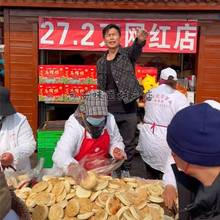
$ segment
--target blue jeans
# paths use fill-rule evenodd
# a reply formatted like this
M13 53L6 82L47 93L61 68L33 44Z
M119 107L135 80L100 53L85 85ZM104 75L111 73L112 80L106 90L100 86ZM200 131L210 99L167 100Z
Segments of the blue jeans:
M15 210L10 210L9 212L3 220L19 220L20 219L14 211Z

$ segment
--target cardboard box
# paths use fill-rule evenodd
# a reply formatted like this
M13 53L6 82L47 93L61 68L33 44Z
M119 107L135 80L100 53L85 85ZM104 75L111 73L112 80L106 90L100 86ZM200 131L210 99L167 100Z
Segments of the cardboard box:
M79 103L82 99L84 95L90 91L91 91L97 88L97 86L95 85L85 85L69 84L65 84L64 87L64 102L74 102Z
M39 82L40 84L49 83L47 84L56 83L63 83L64 75L64 66L58 65L40 65L39 68Z
M97 83L96 76L96 66L94 65L70 65L68 66L64 66L64 81L63 79L64 84L92 84L92 85Z
M156 77L157 75L157 68L151 67L144 67L137 65L136 66L135 70L137 79L140 81L146 77L148 75Z
M39 101L52 102L62 102L63 100L63 92L64 92L63 88L63 84L39 84L38 87Z

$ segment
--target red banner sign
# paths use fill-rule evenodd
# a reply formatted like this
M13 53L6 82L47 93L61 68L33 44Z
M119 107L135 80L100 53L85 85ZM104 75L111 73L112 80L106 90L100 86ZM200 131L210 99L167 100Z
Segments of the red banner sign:
M102 36L102 30L108 23L114 23L120 26L122 34L121 40L121 44L123 47L130 46L134 40L137 29L145 29L148 33L147 41L143 51L146 52L162 52L185 53L196 53L197 41L198 25L197 21L190 21L152 20L141 20L97 19L89 18L91 19L63 18L51 18L47 17L45 18L39 17L39 49L74 50L101 51L105 51L106 49Z

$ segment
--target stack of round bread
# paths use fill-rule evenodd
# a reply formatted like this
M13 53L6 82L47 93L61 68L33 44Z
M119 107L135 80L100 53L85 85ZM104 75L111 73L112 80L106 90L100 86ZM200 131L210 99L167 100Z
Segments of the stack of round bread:
M38 183L31 188L26 187L15 191L15 192L27 205L32 215L32 220L73 220L77 219L102 220L164 220L164 211L161 207L163 200L161 196L163 192L163 187L161 182L148 183L144 180L133 178L116 179L109 176L98 176L89 172L88 179L77 185L71 177L54 177L44 176L43 181Z

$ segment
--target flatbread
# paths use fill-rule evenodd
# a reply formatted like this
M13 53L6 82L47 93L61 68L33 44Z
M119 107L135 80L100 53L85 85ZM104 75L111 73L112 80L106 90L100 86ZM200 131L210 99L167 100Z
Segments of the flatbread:
M120 201L117 197L113 196L109 197L106 203L106 210L109 215L116 215L116 214L121 207L121 205Z
M89 219L92 215L93 217L94 212L87 212L89 213L80 214L76 217L79 219L82 220Z
M107 180L99 180L97 183L96 188L95 186L94 190L97 191L103 190L108 187L109 181Z
M97 178L95 174L96 173L94 173L90 171L91 172L87 172L87 177L81 180L80 185L81 187L88 190L92 190L97 184Z
M67 206L68 202L67 200L64 200L58 203L57 204L61 206L63 208L65 208Z
M162 198L158 196L154 196L150 195L148 199L152 202L155 203L163 203L164 202L163 198Z
M129 210L126 210L123 214L124 218L127 220L136 220L132 214Z
M90 219L91 220L107 220L108 219L108 215L106 211L104 209L100 209L96 212L95 213Z
M47 205L47 206L51 206L55 205L56 201L55 195L51 193L50 194L50 200Z
M36 199L37 193L31 193L26 200L25 203L28 208L34 208L32 207L36 206L35 197Z
M98 199L99 203L103 205L104 207L109 197L111 197L111 194L107 192L101 192L97 199Z
M115 196L126 206L130 206L131 204L126 195L124 192L119 192L115 193Z
M40 182L34 185L32 189L33 194L34 193L38 193L43 191L46 190L48 186L48 182L44 181Z
M101 191L96 191L98 192L93 192L90 198L90 199L92 202L96 200L98 196L103 192Z
M76 195L76 193L74 192L72 193L70 193L66 195L66 200L69 200L75 197Z
M129 207L127 206L122 206L118 211L116 214L116 215L118 218L119 220L123 214L126 210L129 210Z
M64 188L62 193L56 197L56 202L58 202L58 203L62 201L66 198L66 193L65 188Z
M140 219L140 217L141 217L139 212L138 209L137 209L133 206L132 205L129 209L131 213L135 219Z
M60 181L56 183L55 183L54 187L52 191L53 194L57 197L63 192L64 188L65 187L64 182Z
M80 205L80 214L87 213L87 212L91 212L93 208L93 206L91 202L88 198L82 198L78 199L78 201Z
M69 193L71 188L71 186L69 182L70 181L65 180L64 182L64 186L66 193Z
M91 196L92 192L89 190L87 190L81 187L82 186L77 186L76 189L76 196L79 198L89 198Z
M80 207L79 202L75 199L73 199L69 201L66 207L65 211L65 215L69 217L73 217L77 215L79 213Z
M51 197L50 193L44 192L45 191L38 193L36 197L35 196L35 201L37 205L46 205L46 206L50 203L51 199Z
M62 207L59 205L56 204L54 205L50 208L49 214L48 216L49 220L58 220L62 219L64 215L64 211Z
M46 220L48 215L48 207L44 205L45 206L37 206L33 209L32 214L32 220Z
M46 190L45 191L49 193L52 191L53 187L52 183L50 182L48 182L48 186Z

